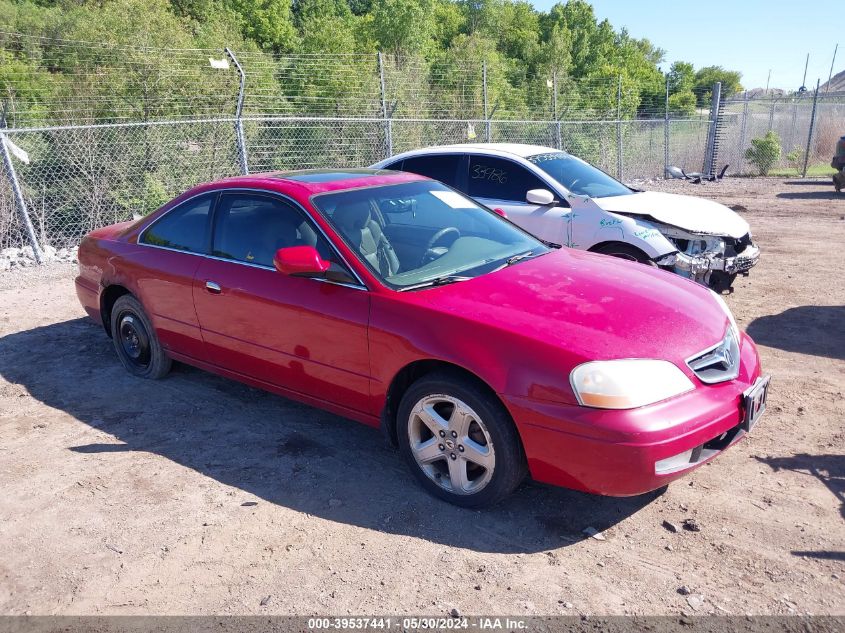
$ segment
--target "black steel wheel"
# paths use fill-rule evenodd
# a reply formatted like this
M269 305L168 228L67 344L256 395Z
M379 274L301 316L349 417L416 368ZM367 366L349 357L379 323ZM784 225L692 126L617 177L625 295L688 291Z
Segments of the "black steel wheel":
M163 349L148 318L139 301L130 295L123 295L116 300L111 312L111 329L113 342L119 359L126 369L135 376L151 379L159 379L169 372L172 362Z

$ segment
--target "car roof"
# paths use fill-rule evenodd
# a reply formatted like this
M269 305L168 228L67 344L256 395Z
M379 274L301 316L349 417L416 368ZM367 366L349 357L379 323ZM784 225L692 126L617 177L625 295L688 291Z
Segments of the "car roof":
M551 147L538 145L515 143L467 143L458 144L431 146L399 154L390 158L398 158L438 152L453 153L453 152L468 153L476 152L481 153L516 156L523 158L535 155L562 151Z
M325 192L352 189L430 179L416 174L382 169L366 169L351 168L347 169L309 169L290 171L277 171L238 176L223 179L211 184L222 186L259 187L275 190L294 189L307 196Z

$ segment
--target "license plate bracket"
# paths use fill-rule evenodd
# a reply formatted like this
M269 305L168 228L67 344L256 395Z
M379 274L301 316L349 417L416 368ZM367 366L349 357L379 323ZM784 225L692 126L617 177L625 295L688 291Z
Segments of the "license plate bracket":
M765 411L769 385L770 381L770 375L758 378L753 386L746 390L743 394L743 416L742 429L749 433L756 423Z

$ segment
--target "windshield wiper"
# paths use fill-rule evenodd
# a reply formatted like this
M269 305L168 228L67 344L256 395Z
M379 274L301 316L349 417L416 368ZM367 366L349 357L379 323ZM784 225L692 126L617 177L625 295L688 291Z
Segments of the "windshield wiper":
M534 255L534 251L533 250L514 255L505 260L505 262L490 272L495 272L504 268L512 265L522 260L530 257Z
M444 285L452 283L465 281L471 279L473 277L457 275L447 275L434 278L430 280L398 289L397 291L402 292L428 287Z

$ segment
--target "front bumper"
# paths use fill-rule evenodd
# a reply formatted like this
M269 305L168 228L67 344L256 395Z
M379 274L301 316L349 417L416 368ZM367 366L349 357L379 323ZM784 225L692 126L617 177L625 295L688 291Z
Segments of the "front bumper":
M641 494L660 488L712 459L746 435L741 426L743 420L742 394L760 375L759 357L751 340L743 334L741 349L741 370L736 380L712 385L699 384L692 392L652 405L631 410L603 410L531 399L502 396L518 426L528 460L530 474L537 481L608 496L629 496Z
M757 264L760 256L759 248L753 244L746 247L743 252L734 256L726 256L722 254L703 254L690 256L683 253L676 253L674 265L676 272L681 272L693 277L698 277L712 271L721 271L729 275L746 273Z

